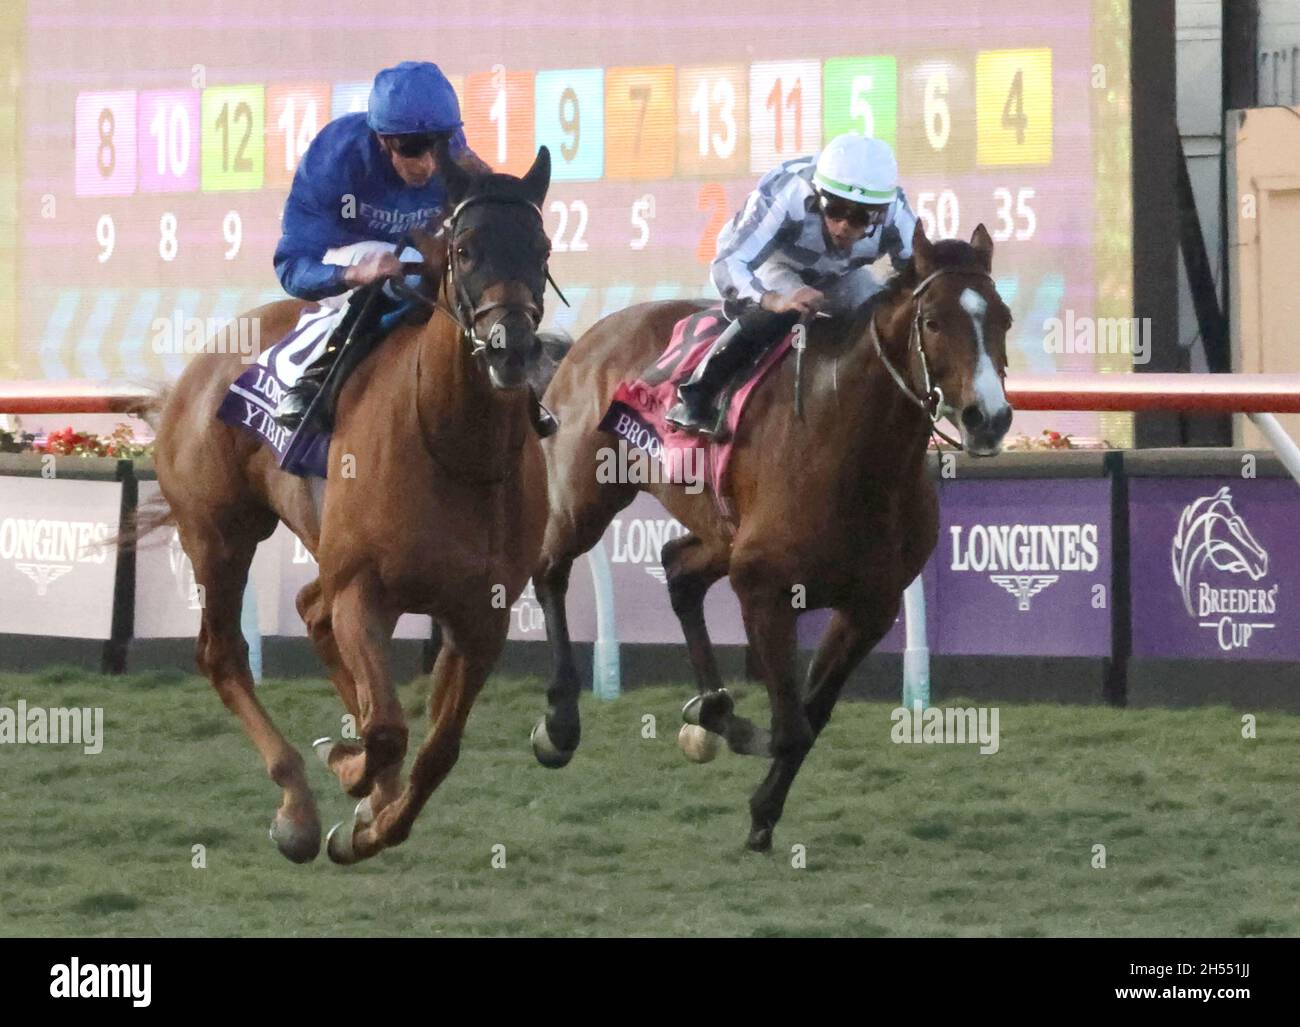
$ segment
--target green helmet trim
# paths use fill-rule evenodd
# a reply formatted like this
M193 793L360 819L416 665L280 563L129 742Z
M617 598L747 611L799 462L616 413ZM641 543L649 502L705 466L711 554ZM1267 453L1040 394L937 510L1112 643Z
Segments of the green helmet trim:
M871 190L837 181L815 171L813 178L815 183L820 186L836 192L846 199L856 200L857 196L862 198L859 202L868 203L893 201L897 195L897 188L885 191Z

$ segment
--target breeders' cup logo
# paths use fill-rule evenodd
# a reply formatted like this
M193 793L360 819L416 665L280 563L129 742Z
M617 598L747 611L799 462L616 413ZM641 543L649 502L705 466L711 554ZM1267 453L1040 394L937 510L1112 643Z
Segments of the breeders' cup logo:
M1269 588L1219 587L1202 579L1213 573L1243 575L1251 581L1258 581L1268 574L1269 556L1252 535L1241 516L1234 509L1229 489L1225 486L1213 495L1197 499L1183 510L1173 542L1171 555L1174 580L1179 587L1187 613L1198 620L1198 627L1215 631L1217 644L1224 651L1247 647L1255 630L1275 628L1275 623L1236 618L1232 615L1271 615L1275 613L1279 586L1275 584Z
M542 630L545 625L544 612L536 600L534 584L530 581L525 587L518 600L513 604L511 614L518 632L528 634Z
M978 524L970 526L954 525L949 528L952 543L950 569L955 572L1013 572L986 574L989 581L1005 590L1015 598L1017 612L1029 612L1032 598L1060 580L1061 572L1092 572L1098 567L1098 526L1094 524L1031 524L987 525ZM1052 570L1058 573L1032 573Z

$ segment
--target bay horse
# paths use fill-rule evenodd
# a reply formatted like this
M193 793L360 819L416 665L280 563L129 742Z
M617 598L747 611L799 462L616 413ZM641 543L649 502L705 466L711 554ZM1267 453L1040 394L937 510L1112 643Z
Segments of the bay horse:
M437 299L424 298L432 313L424 324L399 326L355 369L340 394L322 502L317 500L320 485L279 470L274 454L249 434L218 421L215 414L229 386L244 369L239 354L204 353L196 357L178 380L161 413L156 446L157 477L204 598L196 662L249 735L283 795L270 832L281 853L296 863L313 860L321 847L321 826L302 758L275 727L255 693L240 625L241 600L256 547L283 521L318 560L320 575L297 596L297 608L348 712L356 718L361 744L320 739L315 749L358 803L351 822L331 830L326 848L333 861L351 864L405 840L419 811L456 763L465 720L506 639L510 609L537 563L546 517L545 465L534 430L525 373L535 351L550 249L540 212L550 181L550 158L544 146L523 179L497 173L471 177L442 152L438 158L453 210L438 233L411 232ZM443 628L443 643L433 671L429 734L417 752L405 790L399 780L409 734L389 673L388 648L396 621L405 612L429 614ZM306 303L292 299L254 309L262 340L278 340L293 327Z
M644 487L689 531L664 545L662 555L672 607L680 621L700 692L682 711L687 722L723 737L735 752L771 757L769 773L751 798L750 849L768 850L790 786L816 738L827 722L847 676L893 625L905 587L918 575L937 543L937 495L924 467L927 447L936 419L946 416L959 426L966 452L993 456L1010 426L1012 413L1004 395L1005 337L1012 320L991 279L993 241L982 224L967 241L929 241L918 224L911 260L868 305L847 319L812 323L806 335L803 418L794 414L794 360L787 360L756 387L735 438L729 473L732 516L724 516L707 489L690 494L681 483L599 483L596 466L616 438L597 428L619 382L634 378L660 355L676 322L705 305L690 301L651 302L631 307L597 322L574 346L549 387L545 402L558 413L563 427L546 445L551 509L534 586L544 614L554 664L546 714L533 729L533 752L548 767L565 766L579 743L578 675L566 619L565 597L573 560L596 544L615 515ZM704 594L726 574L736 592L771 705L770 732L737 715L721 682L703 617ZM832 619L809 666L802 695L796 677L796 619L803 609L832 608Z

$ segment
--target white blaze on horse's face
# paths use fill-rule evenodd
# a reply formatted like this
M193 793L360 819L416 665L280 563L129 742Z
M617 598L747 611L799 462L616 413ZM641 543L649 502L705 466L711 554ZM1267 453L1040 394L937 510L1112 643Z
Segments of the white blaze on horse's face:
M960 304L972 320L976 350L976 362L970 389L973 401L964 403L956 420L961 429L963 445L973 456L992 456L1000 452L1003 438L1010 425L1011 416L1000 374L989 354L986 342L986 319L989 302L974 288L965 288L960 297Z

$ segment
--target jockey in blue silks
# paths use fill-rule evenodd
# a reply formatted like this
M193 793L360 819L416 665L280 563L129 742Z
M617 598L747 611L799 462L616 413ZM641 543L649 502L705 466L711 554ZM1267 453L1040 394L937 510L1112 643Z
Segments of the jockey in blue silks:
M435 147L445 139L452 157L464 169L480 175L491 171L466 145L457 97L451 83L434 63L408 61L378 72L370 94L367 112L344 115L328 123L315 138L300 162L282 215L283 234L274 254L274 267L285 290L292 296L340 308L352 301L355 290L402 274L401 260L419 261L421 255L411 248L397 255L397 242L412 228L424 228L442 217L449 198L435 157ZM361 303L353 302L322 356L283 397L275 413L279 423L296 428L325 379L350 329L353 342L374 334L378 315L394 303L370 304L370 324L354 324Z

